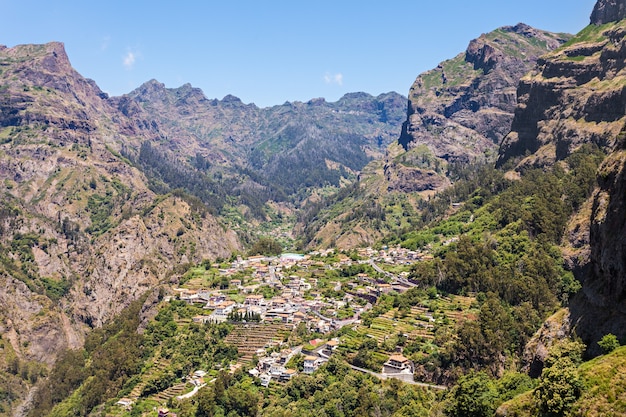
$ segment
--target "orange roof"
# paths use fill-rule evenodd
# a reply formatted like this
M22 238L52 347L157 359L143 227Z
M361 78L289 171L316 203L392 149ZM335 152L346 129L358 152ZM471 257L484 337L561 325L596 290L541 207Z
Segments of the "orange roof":
M235 302L231 301L225 301L221 303L216 307L222 307L220 308L228 307L235 304Z
M408 359L402 355L391 355L389 359L390 361L394 361L402 363L407 362L408 362Z

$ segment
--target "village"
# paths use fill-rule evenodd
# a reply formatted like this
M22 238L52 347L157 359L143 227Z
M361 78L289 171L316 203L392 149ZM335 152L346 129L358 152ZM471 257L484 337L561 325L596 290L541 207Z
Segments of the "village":
M182 285L174 290L175 298L190 304L201 305L206 314L194 316L192 320L197 323L238 322L244 325L234 337L248 341L246 334L263 325L281 326L285 329L294 329L299 326L305 326L307 330L322 335L359 322L362 313L369 310L381 294L388 294L393 291L401 293L417 284L408 280L410 265L429 258L429 254L400 248L375 250L371 248L358 250L350 255L336 253L332 250L311 252L305 255L285 254L277 257L253 256L246 258L238 257L226 268L221 264L212 264L211 268L218 271L221 282L229 284L219 289L196 288L192 285ZM309 374L314 372L333 355L340 342L337 338L311 340L307 350L301 346L292 347L284 346L281 341L260 338L261 343L251 344L240 350L244 362L251 363L254 356L256 365L248 372L260 381L261 386L268 386L270 381L285 382L298 374L297 370L286 366L295 355L303 355L302 372ZM394 377L409 382L413 382L413 363L399 353L389 358L378 377ZM352 276L340 277L335 281L330 277L336 276L331 271L346 271L358 272ZM396 275L385 270L380 265L388 267L400 267L403 271ZM331 287L332 291L321 291L325 287Z

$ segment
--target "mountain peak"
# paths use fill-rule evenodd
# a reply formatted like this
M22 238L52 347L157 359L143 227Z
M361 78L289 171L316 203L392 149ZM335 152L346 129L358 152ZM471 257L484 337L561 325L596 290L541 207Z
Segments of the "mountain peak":
M626 18L626 0L598 0L591 15L591 24L600 25L615 21L619 21Z
M51 42L44 44L33 44L17 45L11 48L4 46L0 47L3 54L14 57L18 57L29 58L38 69L50 73L58 74L72 70L70 62L65 50L63 42Z
M339 101L357 100L368 99L372 98L373 97L369 94L364 92L354 92L350 93L347 93L340 98Z

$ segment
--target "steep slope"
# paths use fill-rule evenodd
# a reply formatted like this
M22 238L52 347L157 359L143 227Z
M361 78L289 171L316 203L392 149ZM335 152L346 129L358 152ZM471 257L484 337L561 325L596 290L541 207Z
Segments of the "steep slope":
M584 143L593 143L609 151L619 146L618 136L624 125L624 25L609 22L602 25L590 25L562 48L541 58L536 68L521 80L518 92L519 105L517 109L510 134L503 140L497 166L502 166L509 161L516 161L519 168L551 164L564 158Z
M404 157L404 166L413 166L426 177L422 183L416 182L415 191L436 188L444 184L432 172L442 173L441 167L449 163L492 158L500 141L509 130L517 102L515 92L519 79L533 67L538 57L560 46L570 36L541 31L521 23L515 26L502 27L471 41L466 51L418 77L410 89L408 113L399 142L409 152ZM419 160L425 149L436 158L437 165L420 166ZM411 157L411 149L422 149L416 156ZM393 170L397 162L389 163L388 170Z
M157 196L147 186L146 178L118 155L123 143L138 143L143 140L156 140L162 136L157 127L143 119L130 119L116 109L106 95L90 80L85 79L72 68L61 43L0 48L0 234L0 333L4 342L0 355L15 361L21 371L36 363L51 363L61 349L79 346L87 327L100 325L146 291L171 275L175 266L188 262L228 255L239 246L234 235L225 231L212 216L184 195Z
M516 103L515 89L520 78L532 68L539 56L561 45L570 36L537 30L523 24L500 28L471 41L466 51L418 76L410 91L408 111L398 143L389 147L383 160L373 162L360 173L358 186L347 195L347 190L343 192L340 201L329 201L310 206L308 213L302 216L300 226L306 244L313 246L335 244L345 248L372 244L388 233L415 227L419 222L419 200L450 185L449 176L455 165L475 161L493 160L499 142L509 130Z
M606 333L613 333L623 341L626 337L626 311L623 306L626 295L626 283L624 279L626 268L623 238L626 226L624 222L626 202L624 197L625 167L624 141L626 129L626 30L625 1L601 0L595 6L591 20L592 24L561 48L541 58L535 70L521 80L519 91L519 103L512 126L512 132L503 140L497 165L511 167L521 172L533 166L548 166L557 163L588 142L601 149L608 155L596 174L598 187L593 197L570 222L564 249L566 260L582 285L582 290L570 305L571 314L569 324L588 346L588 354L595 355L601 352L596 342Z

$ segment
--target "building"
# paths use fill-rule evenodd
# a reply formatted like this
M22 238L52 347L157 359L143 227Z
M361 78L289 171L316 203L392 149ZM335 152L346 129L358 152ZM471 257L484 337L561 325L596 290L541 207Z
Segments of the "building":
M288 381L292 378L297 375L297 371L294 369L285 369L284 372L281 373L279 377L279 381L283 382L287 382Z
M322 358L314 356L306 356L304 359L304 373L309 374L310 374L316 371L323 362L324 362Z
M264 299L263 295L253 295L255 294L246 296L244 303L245 305L254 306L259 306L263 303Z
M393 374L402 373L413 374L414 370L414 365L412 361L400 354L396 354L390 356L387 362L384 362L382 374Z
M272 377L271 375L266 373L262 373L260 376L261 385L264 387L268 387Z
M338 340L332 339L325 343L322 350L323 355L327 356L331 356L336 350L339 345L339 344Z
M215 314L221 316L226 316L230 313L232 312L235 307L235 302L231 301L225 301L217 305L215 310Z
M386 294L390 293L392 291L392 287L390 284L382 283L377 285L378 287L378 289L381 293Z
M125 409L127 410L131 410L131 407L134 402L134 400L127 398L122 398L115 404L121 406Z
M203 324L211 321L211 317L207 315L197 315L193 317L192 320L195 323L199 323Z

